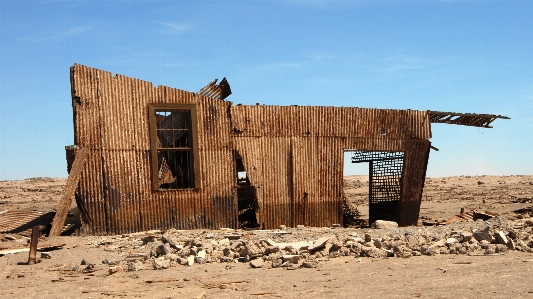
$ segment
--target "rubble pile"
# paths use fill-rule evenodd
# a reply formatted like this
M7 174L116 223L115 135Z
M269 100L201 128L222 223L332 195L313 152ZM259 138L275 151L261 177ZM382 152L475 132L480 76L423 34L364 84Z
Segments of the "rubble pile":
M372 227L387 227L383 229L311 228L300 227L286 230L254 231L231 230L207 231L180 231L176 230L160 231L97 238L90 245L119 253L124 259L116 261L105 260L101 262L110 266L110 273L148 269L162 270L171 267L210 263L226 263L228 269L232 267L230 263L248 263L251 268L276 268L283 267L290 270L301 268L315 268L321 262L340 257L362 257L377 258L396 257L407 258L424 255L430 256L440 254L460 254L481 255L502 254L510 250L514 250L533 253L533 219L515 219L511 220L501 217L496 217L487 221L473 221L458 223L452 225L431 227L409 227L399 228L393 223L378 223Z

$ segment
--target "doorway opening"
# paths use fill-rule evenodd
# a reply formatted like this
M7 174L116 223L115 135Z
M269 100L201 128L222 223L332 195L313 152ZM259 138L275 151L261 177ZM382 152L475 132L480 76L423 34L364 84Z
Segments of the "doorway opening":
M368 225L378 220L384 220L397 221L398 217L398 210L401 196L404 159L405 156L404 152L398 151L393 152L379 151L350 151L350 158L349 163L361 165L366 169L367 177L366 186L366 196L365 200L368 204ZM347 203L354 202L361 204L361 195L354 197L352 194L351 198L347 198ZM345 165L345 168L351 169ZM361 170L361 167L356 168Z
M238 216L238 222L239 228L244 229L256 228L259 227L256 214L257 210L257 205L256 188L252 186L243 163L242 158L239 153L235 150L236 178L237 194Z

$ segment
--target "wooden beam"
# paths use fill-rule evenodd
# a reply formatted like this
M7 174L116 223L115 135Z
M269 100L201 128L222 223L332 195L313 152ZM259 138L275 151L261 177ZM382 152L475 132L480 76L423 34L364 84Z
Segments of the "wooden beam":
M68 177L67 183L65 187L63 196L60 201L54 218L52 223L52 227L50 231L49 236L58 236L60 235L69 210L76 190L77 189L80 177L86 163L89 152L88 148L80 148L76 153L75 159Z

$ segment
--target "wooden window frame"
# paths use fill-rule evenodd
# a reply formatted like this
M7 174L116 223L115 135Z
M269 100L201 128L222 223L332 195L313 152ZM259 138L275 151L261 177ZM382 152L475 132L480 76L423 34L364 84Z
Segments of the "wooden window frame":
M148 105L149 130L152 178L152 187L154 191L175 191L198 190L200 185L200 158L198 152L198 139L196 104L180 104L158 103L152 103ZM158 147L156 112L158 110L186 110L190 112L191 124L192 157L193 171L194 174L193 179L193 183L194 187L188 188L169 189L160 187L159 176L158 153Z

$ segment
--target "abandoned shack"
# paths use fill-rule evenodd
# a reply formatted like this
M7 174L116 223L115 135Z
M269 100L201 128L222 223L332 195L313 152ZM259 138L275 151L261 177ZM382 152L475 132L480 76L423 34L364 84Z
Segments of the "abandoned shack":
M224 99L232 93L225 78L218 84L215 80L196 93L163 86L154 87L151 83L76 64L71 69L72 98L74 127L74 146L66 147L69 172L78 159L81 148L85 150L72 191L81 214L83 234L118 234L154 229L179 229L259 227L270 229L283 225L329 226L343 223L343 159L345 150L357 150L352 162L370 162L370 222L379 219L397 221L401 226L415 225L418 219L430 148L431 122L439 122L484 127L503 116L425 111L341 107L234 105Z

